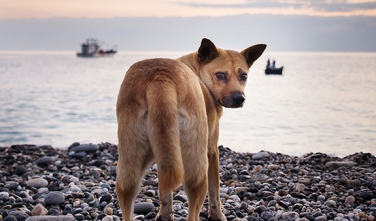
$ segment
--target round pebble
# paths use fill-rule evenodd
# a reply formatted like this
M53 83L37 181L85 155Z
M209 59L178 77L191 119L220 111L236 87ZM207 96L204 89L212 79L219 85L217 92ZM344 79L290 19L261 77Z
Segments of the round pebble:
M154 209L154 205L151 203L146 202L142 202L140 203L136 203L134 206L134 213L137 214L141 214L145 215L152 211Z
M0 192L0 200L3 201L7 201L9 198L9 193L7 192Z
M35 162L35 164L42 167L54 162L56 159L53 157L42 157L38 159Z
M70 149L69 151L78 152L94 152L98 150L99 148L99 146L95 144L83 144L81 145L75 146Z
M24 175L27 171L26 167L22 165L17 165L15 168L15 173L19 176L20 176Z
M29 216L25 211L21 211L13 210L15 211L11 211L7 214L10 216L14 216L17 220L22 221L26 220Z
M351 196L348 196L347 198L346 196L345 203L351 204L355 203L355 197Z
M44 200L46 204L51 205L57 205L62 204L65 200L64 194L60 192L55 191L53 192L49 192L46 196Z
M264 158L268 158L269 157L269 153L267 152L262 151L257 153L253 155L252 154L252 159L255 160L260 160Z
M75 221L75 218L72 216L32 216L28 218L27 217L26 221Z
M33 179L26 181L26 185L30 187L34 187L37 188L44 187L48 186L48 181L46 179L42 178L37 178Z
M40 204L38 204L32 209L31 214L33 216L41 216L48 215L48 211L43 205L39 203Z

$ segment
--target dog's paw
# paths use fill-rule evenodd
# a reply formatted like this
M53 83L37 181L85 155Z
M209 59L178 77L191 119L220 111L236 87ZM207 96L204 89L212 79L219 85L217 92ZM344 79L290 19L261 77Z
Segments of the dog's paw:
M209 213L208 220L211 221L225 221L227 220L225 216L222 212L217 212L219 213L215 214L214 215Z
M216 207L211 207L211 211L210 209L208 215L208 220L211 221L225 221L227 220L225 216L221 210L217 208L221 208L214 206Z
M208 219L210 221L225 221L228 220L224 217L220 219L214 219L209 216Z
M169 214L171 215L164 217L160 215L159 214L156 218L156 221L173 221L174 219L174 218L173 214Z

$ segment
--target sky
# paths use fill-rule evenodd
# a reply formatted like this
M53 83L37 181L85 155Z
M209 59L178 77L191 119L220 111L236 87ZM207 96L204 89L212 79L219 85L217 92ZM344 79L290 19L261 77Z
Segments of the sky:
M155 16L159 17L178 16L182 17L205 16L221 16L247 14L299 15L322 16L376 16L376 0L230 0L129 0L26 0L0 0L0 20L9 19L38 19L61 18L104 18L127 17L136 17Z
M376 0L31 0L0 0L0 50L77 50L81 44L87 38L96 38L100 41L117 46L120 51L139 50L148 51L165 50L182 51L196 49L197 43L204 37L209 38L228 48L240 48L251 43L267 43L269 51L359 51L376 52Z

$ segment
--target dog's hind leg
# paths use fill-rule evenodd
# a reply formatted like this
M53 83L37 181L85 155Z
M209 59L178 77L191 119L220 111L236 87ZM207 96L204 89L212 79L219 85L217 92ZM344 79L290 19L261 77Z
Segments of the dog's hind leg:
M197 164L196 168L187 168L185 174L190 173L193 173L187 176L197 176L198 180L188 178L184 183L184 189L187 195L188 199L189 206L188 221L199 221L199 215L206 196L208 186L207 175L207 166L203 166L203 162L192 161L190 166L193 167Z
M131 221L133 220L133 216L134 200L136 198L139 188L139 178L130 179L127 177L131 177L136 175L134 174L130 176L125 170L124 172L120 171L121 173L117 174L116 185L116 191L118 199L118 202L122 210L122 216L124 221ZM137 173L141 174L141 171L137 172Z
M116 189L119 204L122 211L123 221L133 221L134 203L136 197L139 192L139 187L145 171L153 161L153 155L149 144L142 139L142 132L133 130L138 126L130 126L133 125L137 125L132 123L132 119L127 119L127 121L119 125L119 131L122 135L119 135L119 143L118 148L119 156L117 168Z
M210 220L221 220L223 221L227 219L225 217L221 210L221 206L219 188L220 184L219 169L219 151L217 147L217 142L213 142L215 143L209 143L208 153L209 167L208 177L209 183L209 188L208 192L209 196L209 216ZM213 139L216 140L218 139Z
M186 131L182 136L181 142L183 155L184 169L184 189L187 195L188 199L189 208L188 219L190 221L199 221L199 215L207 193L208 187L208 175L207 177L208 170L207 147L207 137L208 131L206 121L206 117L203 113L194 117L190 117L190 119L195 118L196 120L195 124L191 125L193 128L187 129L186 127ZM182 124L185 125L189 125L188 123Z

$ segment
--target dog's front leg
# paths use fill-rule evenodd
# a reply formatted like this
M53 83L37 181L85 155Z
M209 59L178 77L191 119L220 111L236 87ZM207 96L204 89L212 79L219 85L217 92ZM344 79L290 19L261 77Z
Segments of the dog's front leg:
M219 167L219 151L217 146L217 142L217 138L215 142L210 142L209 140L208 156L209 166L208 175L209 191L208 189L209 195L209 216L210 220L226 220L225 216L224 215L221 210L220 194L219 189L220 184Z

